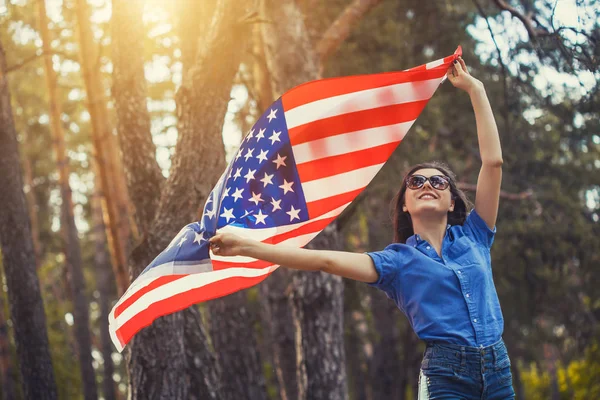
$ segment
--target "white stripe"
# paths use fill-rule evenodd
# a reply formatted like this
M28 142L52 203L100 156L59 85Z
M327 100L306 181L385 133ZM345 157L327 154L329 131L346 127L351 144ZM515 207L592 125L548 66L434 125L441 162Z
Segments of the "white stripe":
M426 64L426 69L432 69L443 64L444 63L444 59L438 59L440 60L433 61Z
M245 268L231 268L200 274L190 275L166 284L147 292L126 309L114 320L113 325L116 329L122 326L133 317L154 303L167 299L175 295L199 288L215 282L234 277L257 277L269 274L273 268L272 266L261 269Z
M379 164L370 166L312 181L303 183L302 187L306 202L310 202L330 197L363 188L368 185L384 164Z
M173 275L178 275L202 273L212 271L212 266L209 259L194 264L182 265L171 261L157 266L135 279L124 294L120 298L117 305L128 299L130 297L136 292L152 283L156 279L164 276Z
M431 80L412 82L407 82L373 89L369 89L331 97L308 103L285 112L285 117L288 129L292 128L321 119L353 112L377 108L385 106L429 99L438 87L441 80L439 77Z
M116 334L116 329L112 329L112 328L109 323L109 333L113 344L119 353L121 353L123 351L124 347L121 343Z
M316 160L327 157L339 155L362 150L402 140L414 122L415 120L381 127L371 128L353 132L332 136L293 146L294 160L299 164Z

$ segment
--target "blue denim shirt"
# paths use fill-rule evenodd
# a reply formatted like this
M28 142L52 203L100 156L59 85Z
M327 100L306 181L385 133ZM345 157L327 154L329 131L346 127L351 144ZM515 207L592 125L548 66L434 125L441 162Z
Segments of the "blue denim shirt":
M370 284L384 291L406 315L418 337L427 342L435 341L470 346L488 346L500 340L503 332L504 322L492 275L490 251L496 230L490 230L480 216L473 210L467 217L463 225L448 226L442 245L441 258L430 244L416 235L411 236L405 244L397 243L387 246L383 251L366 253L372 258L379 277L377 281Z

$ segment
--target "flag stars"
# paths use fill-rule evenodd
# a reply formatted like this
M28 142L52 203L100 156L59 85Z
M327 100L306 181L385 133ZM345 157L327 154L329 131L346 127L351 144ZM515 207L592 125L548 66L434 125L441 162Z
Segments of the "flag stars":
M240 167L241 168L237 168L235 174L233 175L234 181L238 179L237 178L241 177L242 168Z
M254 138L253 132L254 134L255 129L252 129L247 135L245 139L247 140L245 141L249 141L253 136Z
M220 215L220 217L226 218L228 224L230 219L234 219L235 217L233 213L233 208L229 209L228 208L224 208L224 212Z
M262 162L267 160L267 156L268 152L267 150L261 150L259 155L256 157L259 161L260 159L259 163L263 163Z
M293 205L292 204L290 211L286 212L290 217L290 222L291 222L295 219L300 219L300 217L298 215L301 210L302 209L294 209Z
M187 239L187 236L185 235L183 236L182 236L178 244L178 245L180 248Z
M265 187L270 184L273 185L272 179L274 175L275 174L272 174L270 175L265 172L265 176L261 179L260 178L260 182L262 182L264 186L262 187Z
M266 214L262 214L262 210L259 210L259 212L253 216L256 218L255 224L257 225L261 223L264 225L266 225L265 219L269 216Z
M213 208L212 210L207 210L205 214L203 215L208 216L209 219L211 219L215 216L216 212L217 211Z
M249 158L252 158L254 149L248 149L247 153L245 154L247 155L244 155L245 160L248 161Z
M282 209L280 205L281 201L281 199L277 200L274 198L271 199L271 204L273 205L273 209L272 211L274 212L279 209L280 210Z
M294 192L293 188L292 190L292 186L294 183L294 181L288 182L288 181L284 179L284 183L278 187L281 188L282 188L284 192L284 195L288 193L289 191Z
M204 240L205 241L207 240L202 236L204 235L197 233L199 232L194 232L195 236L193 243L198 243L200 246Z
M288 157L286 156L281 157L278 152L277 157L277 158L278 159L271 161L277 165L276 169L279 169L280 166L287 166L285 163L285 159Z
M246 182L247 184L250 180L254 180L255 179L254 175L256 172L256 170L253 170L249 169L247 173L244 177L245 179L246 177Z
M269 124L272 120L273 119L277 119L276 114L278 110L279 109L271 109L269 115L268 114L267 119L269 120Z
M252 198L248 200L251 202L253 202L257 205L260 203L258 202L263 202L265 201L261 198L261 194L260 193L256 194L257 193L252 192Z
M265 137L264 134L264 133L266 130L266 128L262 128L264 129L260 129L258 134L256 136L257 142L261 141L259 140Z
M230 196L229 191L230 193L231 187L227 187L224 192L223 194L223 198Z
M275 142L281 142L280 138L278 137L281 135L281 131L277 132L278 131L273 130L273 134L269 137L269 141L270 139L271 141L272 146Z
M236 202L238 200L243 198L242 196L243 188L237 188L232 196L234 198L234 202Z

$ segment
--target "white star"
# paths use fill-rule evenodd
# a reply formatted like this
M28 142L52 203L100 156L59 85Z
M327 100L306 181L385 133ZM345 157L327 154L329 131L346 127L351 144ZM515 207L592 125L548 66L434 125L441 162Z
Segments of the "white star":
M235 158L235 160L239 159L242 154L243 150L240 148L239 148Z
M227 197L229 196L229 192L231 188L232 187L227 187L223 194L223 198Z
M255 130L253 128L247 135L245 139L247 141L249 141L253 136L254 138L253 134Z
M275 109L271 109L270 112L271 113L267 116L267 120L268 119L270 123L272 119L276 119L276 112L279 110Z
M293 204L290 211L286 212L286 214L290 215L290 222L291 222L295 219L300 219L298 215L301 210L302 209L294 209Z
M195 236L193 243L199 243L197 244L201 245L202 241L206 241L206 239L204 239L203 235L198 233L199 232L194 232Z
M282 209L280 205L281 201L281 199L279 200L275 200L275 198L273 198L271 199L271 203L273 206L273 212L279 209Z
M224 208L224 212L219 216L226 218L227 220L228 223L230 219L234 219L235 217L233 213L233 208L230 209Z
M273 142L271 143L272 145L277 141L281 141L279 137L279 136L281 133L281 131L278 132L274 131L273 130L273 134L268 138Z
M187 227L184 227L183 229L178 232L178 233L172 240L169 244L166 250L168 250L175 245L177 241L182 235L185 236L187 232Z
M178 245L180 248L183 244L187 239L188 238L184 235L181 239L178 244Z
M292 186L294 183L294 181L288 182L284 178L284 184L278 186L284 190L284 195L287 194L288 191L294 192L293 188L292 190Z
M233 177L234 177L234 182L237 178L241 177L241 173L242 169L241 167L239 168L237 168L235 173Z
M234 202L235 202L239 199L243 198L242 197L241 193L242 193L244 189L242 188L238 188L240 189L236 189L235 193L231 196L235 199Z
M256 171L257 170L250 170L249 168L249 170L245 176L243 177L246 178L247 183L251 180L255 179L254 175Z
M261 194L260 193L256 194L257 193L252 192L252 198L248 200L251 202L254 202L257 206L259 202L263 202L265 201L261 198Z
M267 214L262 214L262 210L259 210L258 214L255 214L256 221L255 223L257 226L260 222L261 223L266 225L265 220L268 216Z
M213 208L212 210L207 210L205 214L203 215L207 216L211 219L215 216L216 212L217 211Z
M259 155L256 158L260 160L259 163L259 164L267 160L267 155L268 151L266 150L261 150Z
M264 138L264 133L266 130L266 128L262 128L264 129L260 129L259 132L256 136L257 142L260 141L261 138Z
M281 157L278 152L277 157L277 159L272 161L272 162L277 164L277 169L281 166L283 165L284 167L287 166L284 161L287 157L288 156Z
M247 153L244 157L247 162L249 157L250 159L252 156L252 152L253 154L254 149L248 149L248 151Z
M268 184L273 184L272 179L274 175L272 174L270 175L265 172L265 176L259 181L263 182L265 188Z

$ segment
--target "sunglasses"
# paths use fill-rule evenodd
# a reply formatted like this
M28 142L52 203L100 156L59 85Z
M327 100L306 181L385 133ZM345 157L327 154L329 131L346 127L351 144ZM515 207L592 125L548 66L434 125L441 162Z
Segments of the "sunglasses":
M410 189L414 190L422 188L427 181L429 181L432 187L437 190L445 190L449 187L450 183L449 178L445 176L441 175L434 175L430 177L426 177L422 175L410 175L406 180L406 186Z

